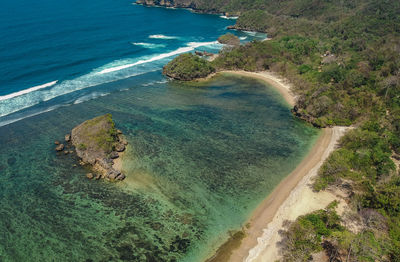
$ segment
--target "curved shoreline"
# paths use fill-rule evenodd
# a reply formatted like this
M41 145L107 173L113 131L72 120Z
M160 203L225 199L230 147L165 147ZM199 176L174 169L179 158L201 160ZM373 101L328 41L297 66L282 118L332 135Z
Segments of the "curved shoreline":
M278 250L275 245L279 238L278 233L283 221L287 219L293 219L293 214L291 214L291 209L297 209L297 215L302 212L307 213L326 206L325 202L328 203L334 199L328 197L326 201L322 201L323 206L319 203L310 204L310 201L319 202L318 198L310 199L307 190L312 191L308 186L311 178L317 175L318 170L324 161L335 148L336 144L347 128L343 127L325 128L322 133L300 164L286 177L278 184L275 188L259 205L253 212L250 218L247 222L248 227L242 230L246 235L241 239L233 238L226 241L207 262L222 261L236 262L243 261L273 261L278 258ZM291 85L270 72L223 71L218 73L229 73L259 79L269 84L278 90L289 105L294 106L295 102L295 97L290 90Z
M291 84L286 80L281 78L276 74L272 72L268 71L255 72L251 72L239 70L226 70L216 73L225 73L238 75L252 78L260 80L267 83L268 84L275 88L283 97L288 104L293 107L295 104L296 99L295 95L291 92Z

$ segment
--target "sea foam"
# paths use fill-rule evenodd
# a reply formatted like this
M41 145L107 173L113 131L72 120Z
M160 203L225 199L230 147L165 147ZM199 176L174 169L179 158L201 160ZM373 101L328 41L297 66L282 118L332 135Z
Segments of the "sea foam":
M20 91L6 95L2 96L0 96L0 101L6 100L12 98L26 94L42 89L48 87L55 85L58 81L59 80L57 80L48 83L36 86Z
M36 112L30 113L29 114L18 117L13 118L5 120L0 120L0 127L3 126L9 125L10 124L24 119L27 118L38 115L43 113L52 111L62 106L63 105L56 105Z
M138 42L140 43L131 43L136 46L140 46L145 48L152 49L163 48L167 45L162 44L146 43Z
M140 60L136 62L117 66L104 69L97 73L98 74L105 74L113 72L118 71L132 67L164 59L169 57L188 52L192 51L196 48L203 46L212 45L216 45L218 44L217 40L212 42L192 42L188 43L186 47L182 47L170 52L157 55L147 59Z
M84 89L102 84L113 82L121 79L139 75L149 72L150 71L144 71L146 72L132 73L132 72L120 75L121 76L114 76L98 77L95 73L91 73L84 75L72 80L66 80L58 84L56 84L49 89L40 89L33 91L28 92L2 100L0 104L0 118L22 110L36 105L42 102L45 102L58 97Z
M89 73L71 80L65 80L61 82L54 81L38 86L0 97L0 117L6 116L56 98L88 88L148 73L159 70L162 65L151 63L156 61L164 63L162 60L173 56L192 51L197 48L203 46L214 48L221 46L216 40L212 42L189 42L186 47L181 47L173 51L165 53L133 59L124 59L115 61L102 67L96 69ZM75 101L75 103L83 102L84 98ZM94 99L95 97L90 98Z
M235 16L234 17L232 16L233 17L228 17L224 15L219 17L225 19L230 19L235 20L239 18Z
M106 93L100 92L94 92L79 98L74 101L74 104L80 104L80 103L88 101L96 98L105 96L111 93L104 92Z
M175 39L179 38L175 36L170 36L159 34L155 34L157 35L151 35L147 38L154 39L163 39L167 40Z

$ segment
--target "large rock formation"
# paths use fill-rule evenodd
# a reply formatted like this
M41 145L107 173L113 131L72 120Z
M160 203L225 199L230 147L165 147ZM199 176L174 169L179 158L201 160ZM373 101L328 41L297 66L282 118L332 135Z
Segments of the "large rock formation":
M240 45L240 39L236 36L230 33L226 33L228 34L223 35L218 38L218 41L219 43L233 46L237 46Z
M126 176L120 172L122 171L113 167L114 159L119 158L119 152L124 152L127 143L122 134L122 132L116 129L110 113L84 122L73 129L70 137L72 145L74 146L77 154L83 164L89 164L93 167L94 171L101 175L100 177L111 181L118 180L123 180Z
M187 54L182 54L175 58L166 65L164 66L163 70L163 74L171 78L178 80L185 81L189 81L201 78L205 78L216 71L212 64L208 61L190 53L185 53Z

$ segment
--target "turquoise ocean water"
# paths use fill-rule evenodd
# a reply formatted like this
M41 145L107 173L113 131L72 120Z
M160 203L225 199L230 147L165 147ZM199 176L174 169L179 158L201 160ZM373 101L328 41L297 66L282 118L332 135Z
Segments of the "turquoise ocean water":
M318 135L318 131L293 118L287 105L276 91L255 80L229 75L223 75L199 86L188 85L166 80L161 73L162 65L179 53L197 50L217 51L222 47L214 42L233 21L214 15L194 14L187 10L150 8L134 5L129 1L35 1L4 2L0 12L0 161L0 261L201 261L229 237L229 232L240 229L253 209L302 159ZM84 177L88 170L74 166L78 160L72 155L55 155L54 140L60 140L76 125L84 120L111 112L117 125L127 136L130 146L124 157L124 170L128 177L124 182L115 184L99 181L89 181ZM264 36L251 33L236 32L244 42Z

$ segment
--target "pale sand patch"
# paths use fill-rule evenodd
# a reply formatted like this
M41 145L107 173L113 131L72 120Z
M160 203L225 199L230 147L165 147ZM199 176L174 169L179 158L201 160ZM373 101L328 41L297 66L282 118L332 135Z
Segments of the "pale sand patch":
M400 168L400 160L398 160L392 156L391 158L395 165L396 171L396 173L398 173Z
M116 184L120 187L130 191L139 189L144 189L150 192L156 192L160 193L153 176L148 173L144 170L132 170L129 161L133 159L132 152L132 147L127 144L125 151L119 153L119 158L113 160L113 168L121 172L126 175L126 179Z
M262 235L257 238L257 243L248 253L247 258L238 260L239 261L253 262L258 261L274 261L279 259L279 249L276 244L282 239L278 233L283 227L284 220L294 220L298 217L325 207L334 200L338 200L340 203L337 211L341 214L344 210L345 202L332 193L327 191L317 192L312 192L311 181L317 174L320 167L324 161L335 148L338 141L349 127L335 127L331 129L328 129L331 133L328 144L323 148L321 148L315 152L312 152L314 160L307 170L304 170L306 174L290 193L288 197L282 202L279 208L274 212L270 209L267 211L275 213L272 219L263 221L267 225L262 231ZM235 261L236 259L231 260Z
M113 160L113 164L112 166L114 169L119 171L122 172L123 164L122 166L123 160L123 158L125 154L125 150L124 152L117 153L119 154L119 157Z

